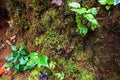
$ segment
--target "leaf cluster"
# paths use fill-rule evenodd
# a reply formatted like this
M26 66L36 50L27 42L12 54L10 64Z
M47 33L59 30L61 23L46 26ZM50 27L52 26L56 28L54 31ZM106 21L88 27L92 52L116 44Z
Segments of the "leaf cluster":
M88 28L89 28L93 31L97 28L99 24L98 23L96 19L93 17L97 15L97 9L96 8L92 8L87 10L86 8L82 7L80 7L80 4L76 2L73 2L69 4L68 5L73 8L71 10L76 13L76 21L78 29L81 35L82 34L84 37L88 32ZM80 18L80 16L84 18L82 19L85 19L89 22L90 26L91 27L87 27L82 24Z
M48 67L48 61L47 63L48 57L44 55L39 57L38 58L38 53L34 52L31 52L28 56L27 54L25 50L24 51L24 46L20 46L19 50L18 48L17 50L16 46L11 46L12 52L10 56L6 56L5 58L8 62L6 66L6 67L8 71L12 68L14 69L14 74L19 72L34 68L37 64L39 67L43 66Z
M19 46L21 47L17 50L16 46L11 46L12 52L10 56L6 56L5 58L8 62L6 66L8 71L9 71L12 66L14 69L14 73L21 72L19 71L24 71L28 69L26 63L27 65L28 59L28 57L25 50L24 51L24 46Z
M105 9L108 10L110 9L112 5L116 6L117 5L120 3L120 0L98 0L98 1L101 5L105 5Z

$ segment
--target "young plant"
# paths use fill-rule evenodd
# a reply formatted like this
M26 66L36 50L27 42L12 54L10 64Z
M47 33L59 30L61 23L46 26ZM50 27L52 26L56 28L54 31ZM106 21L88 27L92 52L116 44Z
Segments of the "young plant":
M73 2L69 4L68 5L73 8L71 10L76 13L76 21L78 30L80 33L81 34L84 36L88 33L89 27L93 32L99 25L97 21L94 17L94 15L95 17L97 13L97 9L96 8L92 8L87 10L86 8L82 7L80 7L80 4L76 2ZM80 19L80 16L84 18L82 19L85 19L89 22L90 26L88 27L83 25Z
M24 51L24 46L20 46L19 50L18 48L17 50L16 46L11 46L12 52L10 56L6 56L5 58L8 62L6 66L8 71L11 70L9 69L13 67L14 69L14 73L17 73L18 72L27 70L29 68L25 67L28 65L26 65L28 61L28 57L25 50Z
M28 55L27 56L25 49L24 51L24 46L20 46L19 50L18 48L17 50L16 46L11 46L12 51L13 51L10 56L6 56L5 58L8 62L6 66L8 71L12 68L14 69L14 73L20 72L23 71L34 68L37 64L39 66L37 67L45 66L43 67L48 67L48 57L44 55L43 55L39 57L38 58L38 53L34 52L32 52Z

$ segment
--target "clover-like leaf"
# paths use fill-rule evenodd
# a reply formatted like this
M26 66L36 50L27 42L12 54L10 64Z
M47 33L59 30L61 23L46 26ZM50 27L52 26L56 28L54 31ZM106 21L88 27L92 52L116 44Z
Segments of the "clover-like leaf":
M43 55L39 57L38 62L37 62L39 67L44 66L44 67L48 67L48 57L44 55Z

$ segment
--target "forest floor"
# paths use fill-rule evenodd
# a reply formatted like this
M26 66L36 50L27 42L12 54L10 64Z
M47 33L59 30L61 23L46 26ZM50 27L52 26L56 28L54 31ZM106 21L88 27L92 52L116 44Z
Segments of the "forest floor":
M72 51L71 53L75 52L78 54L72 54L70 57L70 59L66 59L66 57L64 53L63 52L63 56L54 54L47 54L50 58L51 60L55 60L54 59L58 62L57 69L56 71L60 71L62 70L66 73L65 80L68 80L71 76L71 80L77 80L77 77L81 77L82 70L78 68L81 68L86 69L90 72L92 72L95 77L96 80L119 80L120 72L120 6L113 7L112 6L111 11L106 11L103 6L101 6L98 4L94 5L91 6L100 6L100 8L96 18L98 20L100 27L93 32L89 32L87 36L83 38L82 39L80 35L72 34L72 36L70 32L68 35L66 30L65 36L66 37L70 36L69 37L69 44L71 45L67 45L68 49L69 47L71 48L72 46ZM26 40L25 41L27 45L27 42L33 41L34 37L30 39L29 39L33 33L29 31L25 31L24 33L18 33L21 32L22 32L18 26L13 26L15 27L11 29L8 23L4 20L3 19L1 15L0 18L0 61L0 67L2 67L7 62L4 57L10 55L11 53L10 43L13 44L17 45L19 42L19 45L21 45L20 41ZM13 71L11 69L11 71L0 76L1 78L1 79L0 80L4 80L3 78L8 78L8 80L11 78L11 79L16 76L19 78L18 80L24 79L28 77L29 75L28 71L20 73L16 74L18 75L13 75ZM29 47L31 44L32 46L32 42L26 46L27 50L32 51L31 49L33 49L36 51L41 51L42 53L41 47L37 47L33 46ZM81 46L79 45L79 41L82 41L83 46L81 50L83 51L79 52L79 47L75 48L77 46ZM16 43L11 41L10 38L14 36L16 36ZM58 28L58 32L60 29L64 31L65 30L59 27ZM35 16L32 16L32 18L32 23L35 18L33 18ZM110 77L114 75L117 78L112 78ZM34 15L34 13L32 14L30 12L29 16L33 15ZM17 31L18 31L17 35L13 33ZM43 33L41 36L47 35ZM60 39L58 37L58 41L61 39L62 40L60 36ZM63 58L64 56L65 60L64 62ZM54 49L54 47L56 46L52 45ZM70 29L74 29L76 28L72 28ZM50 51L48 48L48 52ZM57 80L56 78L53 80ZM70 28L65 29L67 30L68 29ZM57 34L58 33L54 34L57 35ZM66 62L65 63L65 64L62 63ZM91 53L93 54L88 54ZM73 67L70 66L72 65Z

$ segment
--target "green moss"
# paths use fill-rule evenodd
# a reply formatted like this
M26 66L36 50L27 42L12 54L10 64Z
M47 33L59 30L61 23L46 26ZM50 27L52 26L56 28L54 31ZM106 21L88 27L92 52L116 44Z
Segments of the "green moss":
M41 35L43 36L37 37L35 39L35 45L38 46L42 46L46 43L47 39L47 36L45 35Z
M11 80L8 78L0 78L0 80Z
M95 80L95 78L92 73L87 70L83 69L82 72L81 80Z

